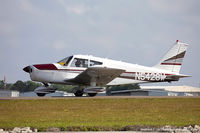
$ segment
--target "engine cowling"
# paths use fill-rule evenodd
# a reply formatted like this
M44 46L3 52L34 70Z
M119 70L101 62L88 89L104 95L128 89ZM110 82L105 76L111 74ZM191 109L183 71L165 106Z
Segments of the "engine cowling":
M55 93L55 90L56 92L57 88L51 88L42 86L37 88L33 91L39 96L45 96L46 94Z

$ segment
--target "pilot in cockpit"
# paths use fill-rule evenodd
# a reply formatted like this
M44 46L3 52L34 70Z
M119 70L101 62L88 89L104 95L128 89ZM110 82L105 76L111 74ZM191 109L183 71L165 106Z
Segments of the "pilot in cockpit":
M76 59L78 60L75 62L76 67L82 67L83 66L80 59Z

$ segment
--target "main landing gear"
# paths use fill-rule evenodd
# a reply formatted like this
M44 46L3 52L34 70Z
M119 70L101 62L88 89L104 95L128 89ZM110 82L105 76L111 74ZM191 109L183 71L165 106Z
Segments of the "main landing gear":
M72 89L72 91L76 97L82 97L84 93L87 93L89 95L87 96L93 97L97 95L97 93L91 93L84 92L84 88L83 88L76 87Z
M73 94L77 97L81 97L83 95L83 91L79 90L78 90Z
M84 93L83 91L79 90L78 90L73 94L77 97L82 97ZM97 93L88 93L88 96L93 97L97 95Z
M88 93L88 96L93 97L97 95L97 93Z
M42 97L46 95L45 93L37 93L36 92L37 96Z

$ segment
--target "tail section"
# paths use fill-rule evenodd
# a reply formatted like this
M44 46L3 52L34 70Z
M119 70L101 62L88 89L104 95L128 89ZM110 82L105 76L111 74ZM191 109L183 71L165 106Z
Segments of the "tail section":
M158 64L153 67L155 67L161 69L167 70L173 72L179 73L179 72L181 68L184 56L185 56L186 50L188 46L188 44L182 43L177 40L175 44L167 53Z

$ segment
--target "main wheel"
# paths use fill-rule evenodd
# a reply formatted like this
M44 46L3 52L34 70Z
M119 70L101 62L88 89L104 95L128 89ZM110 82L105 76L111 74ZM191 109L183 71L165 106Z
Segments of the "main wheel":
M38 96L41 97L45 96L45 93L37 93Z
M89 96L92 97L96 96L98 94L96 93L88 93Z
M77 97L81 97L83 95L83 91L79 90L78 90L73 94Z

